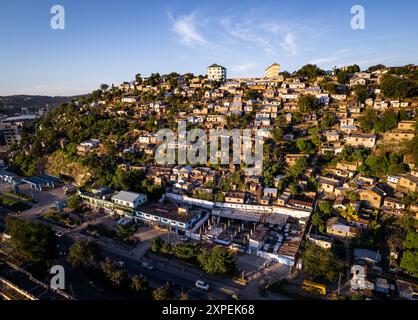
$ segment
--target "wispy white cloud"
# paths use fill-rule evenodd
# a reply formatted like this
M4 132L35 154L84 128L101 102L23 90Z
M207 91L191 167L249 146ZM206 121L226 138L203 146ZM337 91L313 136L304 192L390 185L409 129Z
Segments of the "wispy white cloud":
M319 64L317 65L326 64L337 60L337 57L325 57L316 59L310 61L309 63L314 64Z
M232 66L232 71L239 74L246 74L250 71L254 70L257 66L256 64L250 63L244 63L246 64L241 64Z
M234 22L234 17L225 17L220 20L220 23L224 30L225 34L237 39L253 44L271 56L276 57L283 53L292 55L296 55L299 51L298 40L294 30L295 28L284 22L279 23L279 22L263 17L257 18L254 17L246 19L245 17L240 17L239 22Z
M173 17L171 13L167 13L173 23L173 28L174 32L178 35L183 44L193 47L199 46L204 47L209 47L211 43L207 40L205 38L198 29L196 18L196 12L192 12L191 14L178 17L177 19Z
M344 54L349 52L351 50L347 49L343 48L345 49L341 49L336 52L339 54Z
M285 34L284 39L280 42L280 46L289 53L293 55L296 55L298 52L298 47L296 42L296 38L294 34L289 32Z

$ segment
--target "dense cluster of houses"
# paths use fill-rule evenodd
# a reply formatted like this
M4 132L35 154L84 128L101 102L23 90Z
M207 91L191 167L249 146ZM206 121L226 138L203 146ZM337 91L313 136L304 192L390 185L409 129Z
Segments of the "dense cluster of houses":
M309 218L321 201L332 201L335 214L326 221L325 235L309 235L310 240L325 248L331 248L333 237L352 238L368 227L378 210L396 214L418 211L417 204L404 205L401 198L409 192L418 192L418 172L411 161L406 160L411 172L397 176L388 176L383 179L359 174L358 169L362 163L358 161L340 161L335 165L322 168L316 164L314 155L301 152L283 154L283 161L286 168L294 166L302 158L306 158L308 166L298 181L299 192L295 194L288 188L281 188L281 181L285 176L286 172L277 175L268 185L263 176L249 175L244 177L241 185L232 183L227 190L215 190L221 181L226 181L238 169L234 166L206 166L137 164L126 161L118 165L124 170L142 170L151 183L166 189L161 201L153 202L144 201L137 205L133 203L135 196L144 199L142 195L124 195L132 201L127 206L117 200L121 195L108 195L85 193L81 196L90 204L100 208L127 215L135 219L165 227L180 234L196 239L211 241L292 265L296 262L297 255ZM414 101L385 100L377 86L385 71L359 72L350 75L349 83L343 85L336 82L336 75L332 73L318 77L313 81L299 76L290 76L285 79L279 72L279 64L274 64L267 68L265 77L227 80L226 68L213 63L208 69L208 76L176 75L174 85L171 76L161 76L157 84L147 84L147 79L120 84L117 88L122 93L111 100L99 101L93 105L115 116L145 123L152 116L156 127L170 115L175 122L183 121L203 129L226 129L232 116L250 119L247 129L265 129L265 139L272 138L270 130L279 124L288 128L281 139L288 142L308 136L307 132L309 128L320 126L325 111L335 120L330 128L318 131L320 139L318 154L330 154L337 155L342 152L345 146L373 150L381 143L399 143L413 139L415 135L415 121L410 120L400 121L397 128L380 135L363 131L358 120L363 116L366 108L372 108L378 112L391 108L404 111L413 118L416 106ZM133 133L137 140L132 144L123 146L123 153L140 151L152 158L160 143L154 130L135 129ZM351 90L353 86L375 84L374 99L368 98L363 105L355 99ZM303 112L299 108L298 99L307 95L315 97L322 108ZM76 147L80 155L91 152L100 146L101 142L93 138ZM169 97L182 96L183 108L174 111ZM335 82L335 91L329 93L319 84L326 79ZM139 97L149 93L158 95L161 99L145 102ZM309 191L307 187L309 179L317 181L317 191Z
M283 77L278 64L269 65L263 78L227 79L227 69L215 63L209 67L207 76L169 74L151 78L139 78L104 90L112 98L102 98L80 107L81 111L87 113L95 109L114 118L123 118L133 125L128 138L121 142L112 140L118 151L118 167L126 171L140 170L151 184L163 188L164 193L160 201L150 201L146 195L125 191L115 193L107 188L99 188L80 194L87 203L96 208L162 227L194 239L210 241L291 265L297 262L299 248L311 215L322 201L332 202L333 215L326 221L323 235L309 234L309 240L327 249L331 247L333 238L352 238L368 227L378 212L399 215L418 212L418 204L405 204L402 200L405 195L418 192L418 171L412 160L405 157L404 161L409 167L408 173L380 178L367 176L358 172L363 162L342 160L322 167L318 162L318 155L338 155L348 146L357 149L373 151L381 144L398 144L412 140L416 133L415 111L418 103L413 100L385 100L378 83L388 70L352 73L347 84L338 83L336 74L332 72L310 79L294 74ZM274 140L273 128L283 128L283 133L279 140L291 144L301 140L310 140L313 127L318 140L316 153L292 150L281 155L282 170L269 180L263 175L242 175L239 184L230 179L241 167L232 164L226 166L203 164L193 165L156 165L152 160L159 145L156 132L163 125L173 128L181 121L207 131L214 129L230 129L233 123L237 129L262 130L265 141ZM360 120L368 107L380 113L390 108L404 111L409 120L400 121L397 127L382 134L368 133L361 129ZM77 146L78 156L105 152L103 137L91 137ZM302 159L306 159L306 166L296 180L296 191L281 183L286 179L288 169L298 165ZM362 104L355 96L353 86L369 85L370 97ZM314 97L320 107L302 110L299 101L306 96ZM142 153L147 161L129 161L129 154ZM333 119L327 128L321 127L326 117ZM332 92L324 88L323 82L333 83ZM228 188L219 191L219 186L227 180ZM60 143L63 149L68 141L61 138ZM316 185L315 189L308 187L313 181ZM230 157L218 151L216 155Z

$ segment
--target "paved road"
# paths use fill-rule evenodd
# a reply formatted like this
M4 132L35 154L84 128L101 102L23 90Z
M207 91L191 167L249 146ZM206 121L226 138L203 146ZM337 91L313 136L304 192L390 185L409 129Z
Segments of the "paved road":
M214 299L218 299L225 300L230 298L230 294L222 292L223 285L203 279L209 283L211 287L208 292L203 291L194 287L194 283L198 278L186 270L176 269L167 266L162 263L158 262L155 263L155 268L151 271L141 266L140 262L136 260L115 252L115 251L102 246L102 253L107 256L116 261L123 260L130 275L143 274L148 280L151 286L154 287L160 286L169 283L178 295L182 292L187 293L190 299L197 299L201 300ZM74 240L64 235L59 242L62 247L69 248ZM238 289L229 287L227 291L235 292L230 289Z

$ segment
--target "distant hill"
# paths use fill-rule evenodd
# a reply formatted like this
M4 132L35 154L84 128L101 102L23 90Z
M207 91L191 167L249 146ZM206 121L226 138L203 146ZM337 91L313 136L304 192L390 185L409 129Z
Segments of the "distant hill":
M64 103L68 103L72 100L75 100L82 96L71 96L67 97L59 96L43 96L21 95L16 95L12 96L0 96L0 114L5 114L9 116L21 113L21 108L27 108L29 113L37 113L41 107L46 111L46 107L50 110Z

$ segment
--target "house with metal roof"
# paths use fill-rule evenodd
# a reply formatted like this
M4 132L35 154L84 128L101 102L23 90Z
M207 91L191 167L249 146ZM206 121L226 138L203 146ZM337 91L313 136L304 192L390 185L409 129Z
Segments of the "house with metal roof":
M112 202L116 203L116 204L132 208L136 208L147 201L147 196L144 194L137 193L126 191L120 191L111 198Z

